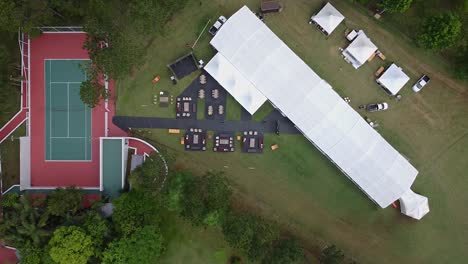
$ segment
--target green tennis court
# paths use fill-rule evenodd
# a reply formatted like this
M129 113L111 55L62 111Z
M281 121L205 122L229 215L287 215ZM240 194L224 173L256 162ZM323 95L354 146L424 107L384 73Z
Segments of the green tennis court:
M86 161L91 160L91 109L81 101L79 93L81 83L86 80L86 76L80 65L89 62L89 60L45 60L45 148L46 160L69 161Z

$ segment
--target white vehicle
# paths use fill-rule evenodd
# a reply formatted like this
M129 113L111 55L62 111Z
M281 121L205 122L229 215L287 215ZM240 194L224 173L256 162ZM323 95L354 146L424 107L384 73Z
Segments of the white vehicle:
M227 20L224 16L220 16L210 29L208 30L210 34L214 36L217 32Z
M418 92L426 85L430 82L430 78L426 75L423 75L416 83L412 88L412 89L414 92Z
M382 102L384 103L368 104L366 107L366 111L371 112L375 112L387 110L389 106L388 105L386 102Z

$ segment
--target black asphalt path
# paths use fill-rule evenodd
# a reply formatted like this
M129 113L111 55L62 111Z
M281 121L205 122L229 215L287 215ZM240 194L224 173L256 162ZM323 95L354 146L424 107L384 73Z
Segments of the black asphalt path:
M128 128L152 128L175 129L179 129L200 128L206 130L233 132L239 132L253 130L265 133L276 133L276 121L279 120L280 124L280 133L293 134L298 134L300 133L295 127L291 121L279 114L278 119L266 119L262 122L251 121L230 121L208 120L186 120L170 118L144 117L116 116L113 119L113 123L122 129L128 132Z

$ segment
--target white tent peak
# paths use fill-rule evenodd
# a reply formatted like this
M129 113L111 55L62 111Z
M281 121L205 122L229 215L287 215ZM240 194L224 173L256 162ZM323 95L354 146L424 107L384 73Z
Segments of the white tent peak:
M329 3L327 3L316 15L312 17L312 20L316 23L326 31L328 35L332 33L336 28L344 19L345 17L334 7Z
M399 199L400 203L401 213L413 218L419 220L430 211L429 207L428 198L419 194L415 193L410 189L404 194Z
M356 69L363 65L378 49L376 45L372 42L362 30L358 31L358 35L350 45L343 51L343 55L349 60Z
M377 80L377 82L383 86L386 89L393 95L396 95L410 79L403 71L401 67L399 67L395 64L392 64Z

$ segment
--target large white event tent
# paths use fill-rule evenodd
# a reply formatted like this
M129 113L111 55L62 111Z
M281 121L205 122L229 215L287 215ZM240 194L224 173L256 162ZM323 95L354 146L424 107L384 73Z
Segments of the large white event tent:
M218 83L226 90L252 115L258 110L267 99L258 89L238 71L234 67L221 53L217 53L204 68L210 75L215 76Z
M327 3L317 14L311 17L311 20L321 27L325 32L329 36L344 19L345 17L333 6L329 3Z
M363 65L378 49L376 45L372 42L362 30L358 31L358 35L347 48L343 50L342 55L352 64L355 69L357 69Z
M396 95L410 79L403 71L402 68L401 68L394 64L393 64L376 80L389 94L394 95Z
M230 17L210 42L219 53L206 67L215 79L224 82L225 75L240 76L249 82L296 125L301 132L346 175L376 203L383 209L407 193L419 172L372 128L338 95L326 81L322 79L290 49L262 22L245 6ZM219 65L219 58L232 65L220 70L212 69ZM241 103L242 99L232 94ZM226 73L225 71L238 71L235 73Z

